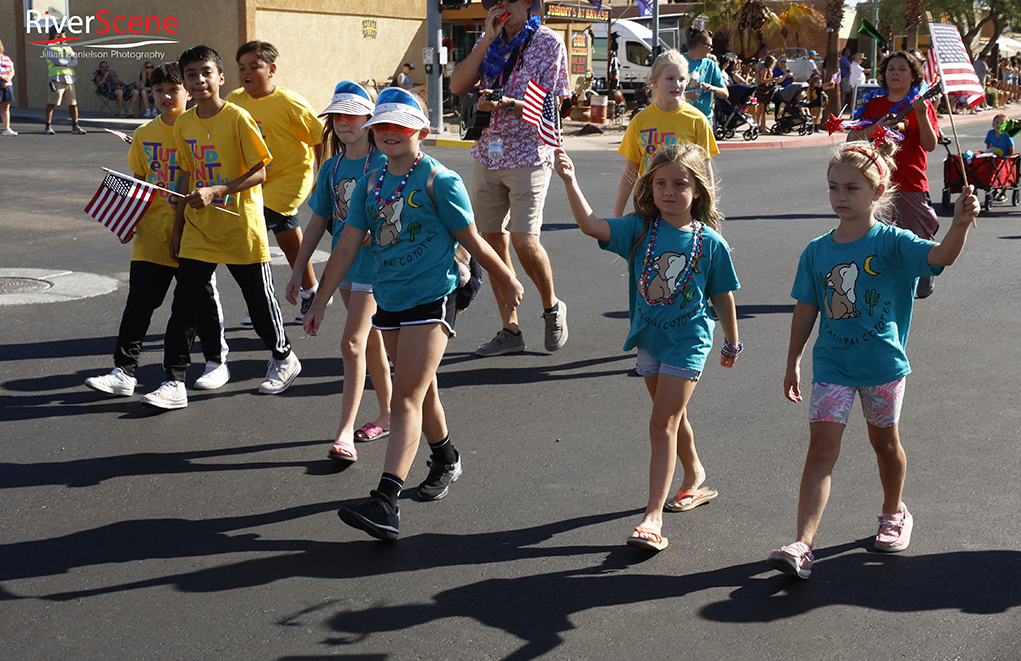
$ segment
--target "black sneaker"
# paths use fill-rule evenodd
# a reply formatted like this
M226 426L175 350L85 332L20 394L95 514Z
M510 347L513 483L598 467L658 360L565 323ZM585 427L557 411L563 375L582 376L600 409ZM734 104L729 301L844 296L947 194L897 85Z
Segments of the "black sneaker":
M385 541L396 541L399 533L399 507L394 509L382 494L374 490L370 492L370 497L366 502L340 508L338 515L344 523L364 531L373 537Z
M459 452L454 463L442 465L432 461L426 462L430 469L429 474L425 481L419 485L419 499L425 501L434 501L444 498L448 493L450 484L458 479L462 475L462 470Z

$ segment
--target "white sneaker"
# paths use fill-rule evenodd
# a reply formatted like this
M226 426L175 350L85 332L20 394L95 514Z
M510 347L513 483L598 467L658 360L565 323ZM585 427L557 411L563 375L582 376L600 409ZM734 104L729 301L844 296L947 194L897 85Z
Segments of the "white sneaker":
M291 384L294 379L301 371L301 365L293 351L282 361L274 358L269 361L266 378L259 387L259 392L265 394L279 394L285 391Z
M194 383L193 388L200 390L212 390L220 388L228 382L230 378L230 373L226 363L207 362L204 373Z
M0 135L7 136L17 136L18 134L19 133L11 129L5 129Z
M156 118L157 114L155 109L148 109L145 113L145 117L150 118Z
M143 406L170 410L187 407L187 396L184 382L171 380L163 382L161 386L156 390L142 397L140 401Z
M241 326L245 328L253 328L253 324L250 316L246 316L240 323Z
M47 125L44 130L43 133L46 135L54 135L55 133L54 129L51 126Z
M108 374L94 377L90 377L85 380L85 385L90 388L105 393L121 396L132 396L137 382L136 378L128 375L121 368L116 367Z

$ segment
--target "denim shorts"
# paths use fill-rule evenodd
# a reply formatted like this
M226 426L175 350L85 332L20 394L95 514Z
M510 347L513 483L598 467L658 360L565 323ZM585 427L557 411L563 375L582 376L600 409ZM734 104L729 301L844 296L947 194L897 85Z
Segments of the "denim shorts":
M640 376L647 377L656 377L660 374L664 374L676 377L692 380L697 382L700 377L700 371L691 370L686 368L675 367L662 362L656 359L644 349L639 346L637 359L636 370Z
M358 283L345 279L340 283L339 288L340 289L353 292L372 293L373 287L371 283Z

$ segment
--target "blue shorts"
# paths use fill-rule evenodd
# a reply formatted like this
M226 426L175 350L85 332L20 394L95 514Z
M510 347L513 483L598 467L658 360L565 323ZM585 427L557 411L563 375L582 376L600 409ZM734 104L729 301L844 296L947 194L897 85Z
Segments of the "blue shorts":
M15 101L14 90L13 84L12 86L0 88L0 102L8 103L12 103Z
M645 377L656 377L660 374L664 374L681 378L692 380L697 382L700 376L700 372L698 371L673 366L663 363L655 358L644 349L639 346L637 359L636 370L639 375Z
M275 234L299 228L300 224L297 215L289 216L285 216L267 207L264 207L264 215L267 228Z
M456 315L456 297L452 294L435 301L423 304L404 311L392 312L378 308L372 319L373 327L382 331L397 330L406 325L421 325L437 323L443 324L447 329L450 337L455 337L454 326Z

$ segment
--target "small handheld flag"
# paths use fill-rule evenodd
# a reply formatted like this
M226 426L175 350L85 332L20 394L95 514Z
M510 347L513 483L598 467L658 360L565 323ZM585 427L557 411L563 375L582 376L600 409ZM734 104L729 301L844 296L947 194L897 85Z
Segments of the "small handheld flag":
M104 128L104 130L118 137L128 144L132 144L133 139L132 136L120 131L115 130L107 128Z
M543 142L554 147L561 147L563 142L560 115L555 105L554 96L530 78L523 101L522 120L536 127L540 138Z
M122 243L127 243L133 236L137 224L152 202L156 187L113 171L109 171L96 193L85 209L87 213L116 234Z

